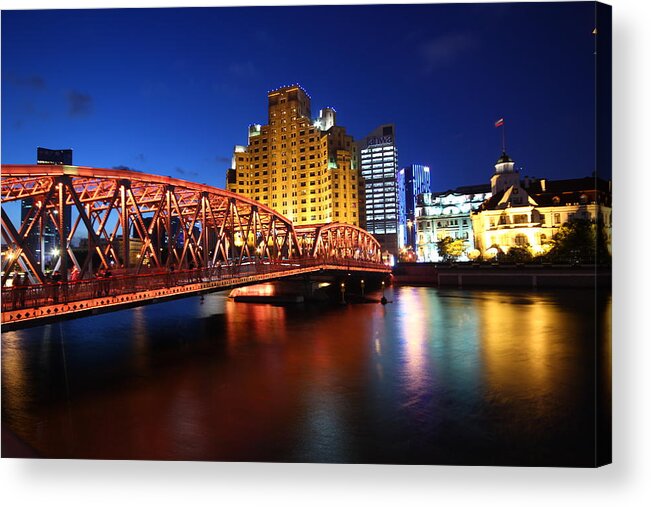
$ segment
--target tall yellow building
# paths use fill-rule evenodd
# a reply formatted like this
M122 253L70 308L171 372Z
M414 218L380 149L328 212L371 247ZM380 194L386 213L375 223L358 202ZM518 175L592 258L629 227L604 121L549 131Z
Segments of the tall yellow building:
M268 125L250 125L247 146L236 146L232 164L227 176L227 189L255 200L272 208L299 225L333 222L339 222L359 225L358 193L359 181L356 146L352 137L346 134L345 128L336 125L336 111L332 108L322 109L318 118L312 119L310 98L304 89L297 85L278 88L268 93Z

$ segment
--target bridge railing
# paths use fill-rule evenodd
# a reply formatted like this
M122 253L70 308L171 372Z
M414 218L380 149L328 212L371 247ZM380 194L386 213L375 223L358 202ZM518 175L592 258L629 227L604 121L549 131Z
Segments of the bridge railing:
M230 263L206 268L172 271L154 271L137 274L129 274L72 281L31 285L19 285L8 287L2 287L1 311L11 311L27 308L34 308L58 304L67 304L91 299L123 295L162 289L170 289L187 285L240 279L244 277L292 271L302 268L334 265L343 268L365 268L376 269L381 266L375 263L355 260L304 258L292 260L272 261L253 260L239 264Z

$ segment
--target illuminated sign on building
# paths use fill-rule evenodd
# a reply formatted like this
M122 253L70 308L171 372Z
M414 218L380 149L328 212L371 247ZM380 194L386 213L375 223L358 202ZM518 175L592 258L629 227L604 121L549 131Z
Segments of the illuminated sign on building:
M367 139L367 146L371 146L387 144L392 144L393 140L392 141L392 136L384 135L386 136L381 136L371 137Z

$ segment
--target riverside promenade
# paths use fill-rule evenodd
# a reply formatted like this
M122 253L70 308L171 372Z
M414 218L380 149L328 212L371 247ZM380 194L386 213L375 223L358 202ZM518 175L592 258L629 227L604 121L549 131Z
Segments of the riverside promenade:
M521 288L611 288L612 279L610 266L597 266L543 265L485 264L463 263L399 263L392 269L393 283L409 285L429 285L445 287L498 287Z

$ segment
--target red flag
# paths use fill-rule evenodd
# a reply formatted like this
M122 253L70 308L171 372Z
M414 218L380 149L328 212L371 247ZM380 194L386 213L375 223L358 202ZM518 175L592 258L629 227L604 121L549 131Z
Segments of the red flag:
M496 128L504 125L504 119L502 118L495 122L495 126Z

